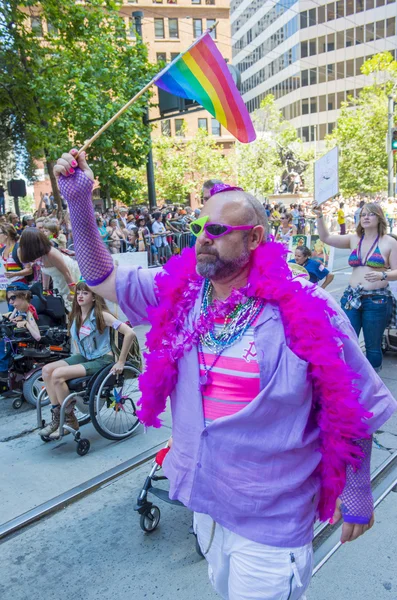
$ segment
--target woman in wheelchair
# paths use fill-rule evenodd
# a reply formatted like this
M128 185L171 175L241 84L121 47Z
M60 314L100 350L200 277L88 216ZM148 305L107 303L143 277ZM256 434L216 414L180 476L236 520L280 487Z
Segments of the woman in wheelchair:
M67 381L76 378L93 375L110 363L114 362L111 349L110 328L120 331L124 337L119 359L111 370L115 374L122 374L127 356L135 335L132 329L127 325L116 319L109 311L103 298L92 292L85 282L80 281L77 285L72 308L69 318L69 330L72 346L75 353L66 359L44 365L42 375L51 404L52 416L52 422L47 426L39 431L39 435L55 439L59 437L60 410L62 403L69 393ZM74 402L66 407L65 416L65 424L76 430L80 428L74 411ZM64 429L65 434L70 432Z
M9 302L14 306L14 309L9 316L9 320L19 328L26 328L36 341L40 341L41 337L37 322L38 318L36 310L30 303L31 297L31 292L27 290L25 291L17 289L13 291L10 287L6 289Z

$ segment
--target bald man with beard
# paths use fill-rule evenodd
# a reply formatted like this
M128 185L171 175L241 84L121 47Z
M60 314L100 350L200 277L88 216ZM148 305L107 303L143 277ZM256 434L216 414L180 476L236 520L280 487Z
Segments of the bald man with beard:
M334 301L323 291L314 289L309 282L293 282L281 245L268 241L267 214L259 201L240 189L216 183L198 219L191 224L191 232L198 238L194 249L186 249L181 258L173 259L163 268L115 267L97 232L91 198L94 176L83 154L76 159L77 151L63 154L54 169L62 194L68 201L77 258L83 276L94 292L119 305L133 325L151 323L154 330L148 341L147 369L141 377L142 402L138 416L148 425L158 426L168 395L171 400L173 444L162 465L170 485L170 499L177 499L194 512L194 527L202 552L207 560L210 579L218 595L226 600L302 600L311 579L313 526L317 513L323 518L343 519L342 541L353 541L373 526L373 505L370 483L371 434L396 411L396 402L363 355L350 323ZM302 339L302 322L307 328L308 340ZM324 356L333 363L330 370L324 363ZM339 460L345 450L349 458Z

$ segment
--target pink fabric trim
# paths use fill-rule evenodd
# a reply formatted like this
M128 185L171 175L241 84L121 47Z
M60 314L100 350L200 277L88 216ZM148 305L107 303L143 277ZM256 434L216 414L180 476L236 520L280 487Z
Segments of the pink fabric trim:
M196 274L195 249L185 249L181 256L171 259L156 279L160 301L158 306L150 309L149 316L152 326L147 338L146 371L140 376L140 387L142 394L138 416L146 425L158 427L162 424L158 416L165 410L167 398L173 390L178 377L177 360L197 343L200 334L206 331L216 312L225 315L235 306L244 291L246 295L260 297L279 306L291 348L299 357L309 362L320 434L322 459L319 468L322 484L322 491L319 506L319 515L322 520L330 519L334 511L336 499L341 493L345 485L347 465L351 465L354 470L358 469L363 452L354 441L368 436L365 420L371 416L359 403L359 392L354 383L359 377L344 363L337 340L342 334L330 323L334 312L323 299L314 295L314 288L301 286L299 282L292 280L291 272L286 262L286 250L281 243L269 242L255 250L247 289L233 292L226 302L216 302L211 306L209 318L198 318L193 332L186 330L184 325L186 316L193 307L204 280Z

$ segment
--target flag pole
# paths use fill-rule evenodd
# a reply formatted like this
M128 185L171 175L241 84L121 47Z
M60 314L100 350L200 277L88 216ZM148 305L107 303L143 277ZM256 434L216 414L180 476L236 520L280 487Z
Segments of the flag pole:
M130 100L106 123L88 140L84 144L78 151L77 157L84 151L88 149L92 144L94 142L133 104L174 64L184 55L192 49L196 44L200 42L202 38L213 30L217 26L218 22L216 22L200 36L183 52L176 57L170 64L165 67L153 78Z

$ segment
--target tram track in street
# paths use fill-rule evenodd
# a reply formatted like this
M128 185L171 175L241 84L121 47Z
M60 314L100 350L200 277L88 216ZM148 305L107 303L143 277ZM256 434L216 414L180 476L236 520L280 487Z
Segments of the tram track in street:
M76 486L46 502L16 517L0 526L0 543L4 543L30 526L38 524L42 519L52 516L70 505L103 488L140 467L151 462L159 450L165 446L167 440L148 449L134 457ZM315 527L313 544L314 550L314 565L313 576L317 573L326 562L330 560L342 545L340 541L341 529L341 522L334 525L327 523L322 523ZM397 451L394 451L371 475L371 482L374 498L375 508L397 487Z

